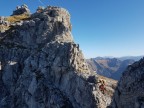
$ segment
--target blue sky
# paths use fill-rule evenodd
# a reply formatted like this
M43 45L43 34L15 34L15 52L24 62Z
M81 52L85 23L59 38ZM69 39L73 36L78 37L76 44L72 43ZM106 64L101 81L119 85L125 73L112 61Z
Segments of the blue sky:
M73 36L76 43L80 44L80 48L81 48L86 58L89 58L99 56L113 56L117 57L124 56L131 56L144 55L144 0L41 0L45 5L49 5L60 6L65 8L70 12L71 16L71 20L73 28L72 31ZM35 12L36 8L41 5L42 5L39 1L39 0L1 0L0 3L0 16L6 16L10 15L17 5L26 4L28 5L31 10L31 12Z

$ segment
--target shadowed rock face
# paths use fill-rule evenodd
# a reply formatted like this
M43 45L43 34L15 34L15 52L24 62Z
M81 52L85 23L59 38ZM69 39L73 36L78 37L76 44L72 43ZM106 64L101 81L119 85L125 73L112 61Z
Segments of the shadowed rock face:
M102 94L98 87L97 82L97 75L89 70L88 66L78 45L74 43L71 33L70 15L65 9L57 7L52 7L50 6L37 13L32 14L30 18L26 20L18 22L16 22L20 24L15 24L8 30L0 34L0 97L0 108L105 108L111 102L110 98ZM93 78L93 81L88 79Z
M130 66L128 66L128 67L124 73L123 74L122 78L121 78L116 91L115 92L114 98L113 102L111 106L113 108L144 108L144 58L140 60L141 61L136 62Z

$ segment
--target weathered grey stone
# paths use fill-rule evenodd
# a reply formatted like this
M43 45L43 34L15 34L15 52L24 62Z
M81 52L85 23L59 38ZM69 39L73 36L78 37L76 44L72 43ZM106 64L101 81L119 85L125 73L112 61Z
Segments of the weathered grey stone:
M19 6L18 7L17 5L16 10L14 10L12 15L16 15L27 14L29 15L30 14L30 10L29 10L27 5L23 4L25 5Z
M105 108L111 101L109 96L104 94L99 90L98 79L96 73L90 71L82 53L78 45L74 43L71 33L70 15L65 9L57 7L47 7L41 12L32 14L30 19L23 21L20 25L16 25L8 31L6 31L0 35L0 61L2 67L0 71L0 92L2 93L0 96L0 108ZM93 75L92 82L90 79Z
M121 79L115 92L115 93L112 105L110 106L113 108L143 108L144 102L144 58L139 61L134 63L135 64L130 65L124 73Z

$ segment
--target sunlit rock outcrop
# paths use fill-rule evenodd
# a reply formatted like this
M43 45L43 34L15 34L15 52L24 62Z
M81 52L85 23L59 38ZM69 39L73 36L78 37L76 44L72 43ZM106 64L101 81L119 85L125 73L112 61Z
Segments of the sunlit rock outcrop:
M18 14L14 10L13 16L7 17L10 24L7 29L0 33L0 97L0 108L104 108L111 103L111 98L107 95L103 94L99 89L98 79L96 73L90 71L81 51L78 44L75 44L73 38L71 34L71 30L70 15L65 9L57 7L49 6L45 8L38 8L36 13L32 14L28 16L24 13Z

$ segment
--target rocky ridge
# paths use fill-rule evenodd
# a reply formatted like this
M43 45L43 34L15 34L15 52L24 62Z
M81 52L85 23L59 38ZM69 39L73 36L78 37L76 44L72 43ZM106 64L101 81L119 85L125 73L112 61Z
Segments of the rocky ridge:
M14 10L12 15L7 17L1 16L0 17L0 33L3 33L7 30L16 25L22 25L23 24L23 20L24 20L29 18L31 14L29 8L28 10L28 6L24 4L25 5L19 6L17 6L15 10Z
M58 7L49 6L45 8L40 10L35 13L30 15L30 17L23 20L16 21L11 27L7 29L0 33L0 93L0 108L104 108L111 103L111 96L102 94L97 84L98 80L96 73L90 71L81 51L78 44L75 44L72 37L71 31L70 15L65 9Z
M139 61L134 63L135 64L130 65L123 74L122 78L121 78L117 88L114 95L113 101L110 108L144 108L144 58Z

